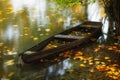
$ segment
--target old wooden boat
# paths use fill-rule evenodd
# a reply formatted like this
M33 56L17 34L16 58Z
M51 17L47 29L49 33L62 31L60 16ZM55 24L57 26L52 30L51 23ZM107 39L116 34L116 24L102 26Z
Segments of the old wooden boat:
M64 31L49 38L43 41L32 47L21 53L20 54L21 57L24 63L31 63L38 62L41 61L39 60L43 58L47 58L49 57L60 53L65 51L76 47L81 46L84 44L86 44L91 41L94 40L95 40L100 36L102 32L101 31L102 23L100 22L94 22L89 21L85 22L81 24L76 26ZM54 45L54 43L59 43L59 45ZM48 46L53 45L55 46L50 47Z

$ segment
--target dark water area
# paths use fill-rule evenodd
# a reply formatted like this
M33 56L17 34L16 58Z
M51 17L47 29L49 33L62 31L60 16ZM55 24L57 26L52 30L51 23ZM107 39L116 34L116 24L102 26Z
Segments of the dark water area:
M1 0L0 3L0 80L119 80L120 78L120 40L117 40L113 39L111 35L107 35L108 30L108 26L109 22L105 19L104 7L100 6L98 2L89 5L87 9L83 6L79 5L77 7L64 9L60 8L56 10L56 9L53 8L57 6L54 2L50 2L49 0ZM53 35L70 28L83 22L88 20L93 21L98 21L103 22L103 26L102 28L103 33L98 39L95 43L85 44L85 47L81 48L77 48L74 50L70 50L63 53L57 57L53 59L48 60L44 61L39 64L24 64L18 56L19 54L20 53ZM56 47L55 44L54 47Z

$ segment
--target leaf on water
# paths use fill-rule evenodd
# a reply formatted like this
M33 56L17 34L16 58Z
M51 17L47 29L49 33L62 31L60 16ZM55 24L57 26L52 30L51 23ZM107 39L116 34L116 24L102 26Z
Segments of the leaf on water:
M100 65L96 66L96 69L101 72L104 72L109 70L109 67Z
M29 34L26 33L23 35L27 36Z
M40 34L40 36L43 36L45 34Z
M77 51L75 55L77 56L82 55L84 54L80 51L78 51L78 53Z
M89 65L93 65L93 62L89 62Z
M94 52L96 52L100 50L99 46L98 48L96 48L95 47Z
M112 45L113 49L117 49L117 46L113 46Z
M34 41L38 40L38 37L34 37L33 39Z
M18 27L18 25L14 24L13 27Z
M4 63L7 65L13 65L14 64L14 60L12 59L13 60L9 60Z
M111 47L109 47L108 50L113 50L113 48Z
M38 28L38 31L41 31L41 28Z
M109 57L105 57L106 60L111 58Z
M88 70L91 72L94 72L94 68L92 68Z
M46 32L49 32L51 30L49 29L45 29Z
M10 72L8 75L8 77L10 77L14 75L14 72Z
M100 59L96 58L93 60L97 61Z
M100 64L100 61L96 61L95 63L96 65Z
M0 47L4 45L2 44L4 43L0 42Z
M86 65L84 64L80 64L81 67L86 67Z
M58 21L58 23L60 23L64 21L62 18L59 18Z
M75 56L74 59L77 59L84 60L84 57L82 56Z

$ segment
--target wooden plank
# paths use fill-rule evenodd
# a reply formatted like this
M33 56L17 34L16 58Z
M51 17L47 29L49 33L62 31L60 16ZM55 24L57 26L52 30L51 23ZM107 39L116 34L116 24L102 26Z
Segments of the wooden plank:
M85 37L77 36L67 35L63 35L60 34L53 36L57 39L62 39L60 38L65 39L74 39L72 40L81 39Z

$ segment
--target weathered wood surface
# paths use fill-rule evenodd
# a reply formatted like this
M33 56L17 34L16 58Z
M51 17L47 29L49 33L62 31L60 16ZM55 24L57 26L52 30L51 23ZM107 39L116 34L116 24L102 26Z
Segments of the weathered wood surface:
M85 37L78 36L66 35L62 35L60 34L58 35L53 36L57 39L69 39L67 40L71 39L76 40L77 39L81 39Z
M23 55L21 55L23 62L28 63L33 63L38 61L42 58L44 58L48 56L54 55L55 54L59 54L61 52L71 49L84 44L90 41L91 38L94 37L98 38L101 34L101 30L102 24L99 22L86 22L80 25L67 30L56 35L51 37L35 46L29 49L22 53L21 54ZM41 50L52 40L58 38L60 39L61 37L59 36L57 35L65 35L69 33L74 30L75 30L79 31L81 27L85 28L87 29L88 27L95 28L93 32L92 30L92 33L86 37L81 37L80 35L80 38L78 38L69 43L62 45L58 47L46 50ZM33 54L29 54L31 55L23 54L27 51L32 51L36 52ZM67 39L66 37L65 36L61 38L63 38ZM67 38L69 39L71 39L71 38Z

